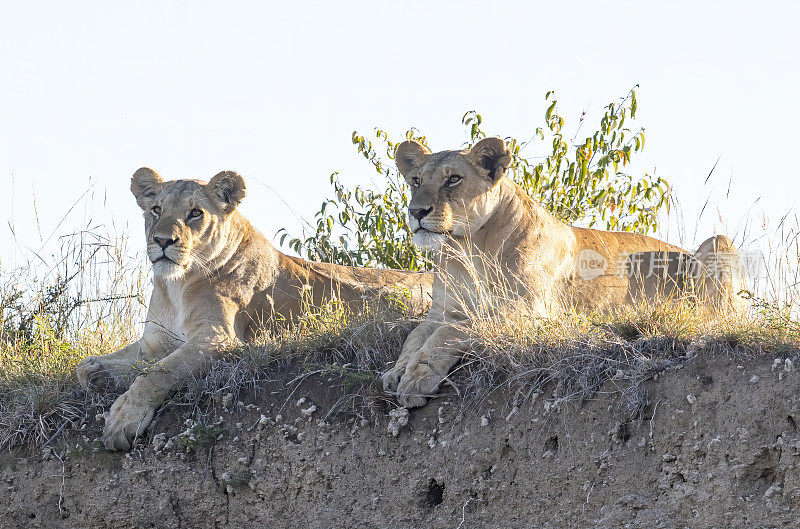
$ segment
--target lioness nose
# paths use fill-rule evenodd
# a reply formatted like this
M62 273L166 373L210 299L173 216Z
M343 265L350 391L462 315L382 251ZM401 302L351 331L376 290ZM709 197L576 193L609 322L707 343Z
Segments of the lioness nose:
M177 239L170 239L163 237L154 236L153 239L162 249L166 249L169 246L174 244L179 240Z
M430 214L434 210L433 206L427 208L414 208L409 210L410 214L419 221L420 221L426 216Z

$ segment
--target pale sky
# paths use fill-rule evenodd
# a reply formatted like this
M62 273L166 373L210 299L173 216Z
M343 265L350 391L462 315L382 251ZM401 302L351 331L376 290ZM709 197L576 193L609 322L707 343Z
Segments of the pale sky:
M38 251L54 229L54 237L77 229L88 218L129 230L136 250L143 245L140 213L129 191L129 177L139 166L151 166L165 178L209 178L224 168L241 172L248 185L242 212L269 238L282 226L297 230L298 222L279 197L309 221L330 189L327 177L336 170L348 184L370 184L376 174L351 146L351 131L370 133L376 125L399 136L412 125L424 132L435 150L460 147L466 138L460 119L466 110L479 110L488 134L528 139L543 122L545 91L556 89L569 132L583 109L595 112L640 83L638 123L646 128L647 144L639 166L671 180L692 233L699 209L710 194L711 205L699 222L698 234L681 241L674 224L660 235L690 247L715 231L736 236L746 215L757 222L764 213L772 220L796 207L799 178L796 132L800 118L800 2L674 2L656 7L653 2L211 2L4 2L0 8L0 256L4 267L22 262L26 249ZM721 160L708 186L703 181L719 156ZM14 226L18 241L12 242L9 224ZM68 210L89 189L89 196ZM531 154L546 149L533 145Z

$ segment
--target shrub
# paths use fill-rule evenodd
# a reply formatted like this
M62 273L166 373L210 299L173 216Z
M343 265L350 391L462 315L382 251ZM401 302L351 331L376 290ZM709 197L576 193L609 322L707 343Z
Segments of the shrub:
M506 142L513 156L508 176L562 221L615 230L647 233L657 229L658 212L668 205L668 184L664 179L647 174L634 176L624 171L633 155L645 148L644 128L631 129L626 126L636 116L637 102L634 86L625 97L604 107L604 113L596 130L579 142L565 139L565 121L559 114L554 91L546 94L545 126L536 128L534 136L529 143L506 137ZM376 129L374 142L354 131L352 140L358 151L373 167L386 183L385 189L376 190L358 186L350 190L340 182L337 172L330 175L335 197L324 200L315 216L316 232L294 238L283 228L279 241L307 259L357 266L381 266L414 270L431 268L424 253L413 245L405 216L409 190L393 163L396 146L407 138L427 145L427 138L413 127L398 141L392 140L386 131ZM470 137L463 147L468 148L487 135L482 128L482 115L470 110L461 119ZM538 139L549 146L544 156L525 157L522 151ZM579 132L586 114L580 117Z

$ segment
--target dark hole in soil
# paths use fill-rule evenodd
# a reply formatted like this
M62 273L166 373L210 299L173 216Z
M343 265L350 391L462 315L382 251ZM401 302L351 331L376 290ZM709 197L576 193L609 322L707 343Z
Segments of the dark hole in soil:
M708 385L713 383L713 377L709 375L703 374L698 376L698 380L700 381L702 385Z
M628 422L620 424L618 429L617 436L624 444L629 441L631 437L631 423Z
M430 507L435 507L443 502L443 493L445 487L443 483L439 484L435 478L430 478L428 482L425 498L426 503Z
M554 437L549 438L545 444L544 449L545 447L545 451L550 451L554 452L554 453L558 451L558 437L556 436L552 436Z

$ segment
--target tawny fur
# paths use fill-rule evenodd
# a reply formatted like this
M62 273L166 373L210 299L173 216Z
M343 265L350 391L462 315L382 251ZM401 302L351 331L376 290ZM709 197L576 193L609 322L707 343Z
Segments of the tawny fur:
M680 296L691 290L697 301L712 303L721 310L740 309L743 301L736 295L744 286L734 245L724 236L711 237L694 255L672 245L644 235L572 227L561 222L504 175L512 158L502 139L486 138L469 150L432 153L416 142L406 141L397 148L396 164L412 189L408 218L417 244L437 251L439 266L433 288L433 305L426 318L407 338L398 361L383 377L385 390L396 393L400 403L408 407L421 406L437 389L468 347L463 327L477 292L498 287L505 299L520 298L535 316L554 317L571 310L594 311L654 298ZM712 277L706 274L689 281L677 271L685 260L707 269L710 263L723 254L730 267ZM584 250L595 252L611 266L589 279L578 268L578 260ZM620 273L619 267L639 265L636 273Z
M144 213L148 257L153 264L154 284L143 335L138 341L113 353L84 359L77 368L78 379L85 388L94 385L116 385L132 372L141 373L113 404L107 417L103 435L106 448L113 450L127 450L149 425L156 410L170 393L183 386L190 377L203 375L212 359L221 357L226 351L251 338L261 325L268 325L278 315L288 320L334 297L350 304L354 310L362 306L364 297L397 291L410 292L413 304L424 306L430 296L432 278L431 274L347 267L306 261L282 254L235 209L246 194L242 177L232 172L219 173L207 183L195 180L163 181L154 171L142 167L132 177L131 189Z

